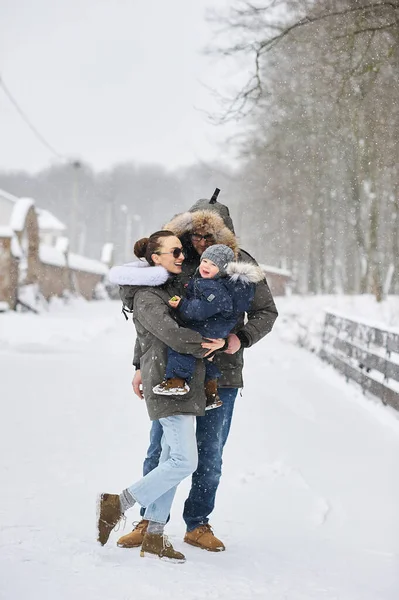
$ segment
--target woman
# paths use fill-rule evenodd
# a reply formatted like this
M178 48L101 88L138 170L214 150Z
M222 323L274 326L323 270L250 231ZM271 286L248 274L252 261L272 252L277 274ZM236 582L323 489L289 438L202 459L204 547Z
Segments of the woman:
M163 533L173 500L177 485L196 470L198 458L195 430L195 417L204 415L206 400L204 392L204 366L202 360L198 360L190 391L184 398L171 396L158 396L152 392L153 387L164 377L168 346L178 352L194 355L198 359L224 346L225 340L204 340L200 334L182 327L172 318L168 304L169 297L182 292L178 276L181 272L184 257L180 240L170 231L160 231L135 243L134 253L139 258L145 258L148 263L132 263L112 270L111 280L116 283L134 286L130 288L132 296L133 316L141 352L140 364L144 395L150 419L161 422L163 431L161 459L157 467L120 494L102 494L99 500L98 529L98 539L102 545L106 543L112 530L127 510L137 502L146 508L145 516L149 523L141 548L141 557L147 554L179 562L185 562L184 555L174 550Z

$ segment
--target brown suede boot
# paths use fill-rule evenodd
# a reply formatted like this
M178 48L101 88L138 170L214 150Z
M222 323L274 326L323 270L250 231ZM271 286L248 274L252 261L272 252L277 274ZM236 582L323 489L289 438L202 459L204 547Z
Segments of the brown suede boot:
M221 540L218 539L214 534L210 525L208 524L203 524L191 531L187 532L184 538L184 541L189 544L212 552L217 552L224 551L225 547Z
M173 378L167 379L161 383L157 385L153 388L153 393L161 395L183 395L187 394L190 390L190 388L184 379L177 377Z
M217 383L217 379L213 379L205 382L206 406L205 410L209 410L220 407L223 403L220 398L218 394Z
M119 539L117 543L118 547L127 548L132 548L141 546L143 542L144 537L146 533L149 521L143 518L134 528L129 534L123 536Z
M100 495L98 502L97 512L98 524L98 541L104 546L107 542L112 530L123 516L121 509L119 495L113 494L107 494L105 493Z
M168 540L167 536L163 534L146 533L143 540L140 555L142 557L148 556L155 557L177 563L184 563L186 559L182 553L175 551L172 545Z

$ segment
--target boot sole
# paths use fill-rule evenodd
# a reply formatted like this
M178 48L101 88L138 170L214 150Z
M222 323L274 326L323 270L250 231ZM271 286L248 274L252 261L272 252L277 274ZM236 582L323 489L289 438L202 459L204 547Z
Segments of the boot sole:
M142 543L141 541L140 543L133 545L126 545L118 543L117 542L117 547L122 548L128 549L141 547Z
M101 503L103 494L102 493L97 495L96 506L96 520L97 538L97 542L102 546L104 546L106 542L103 543L100 539L100 523Z
M140 551L140 557L145 558L147 558L158 559L166 562L178 564L182 564L186 562L186 559L177 559L171 558L164 556L162 557L156 554L151 553L143 551Z
M191 390L183 390L171 389L166 391L157 389L157 387L154 387L152 392L158 395L171 396L180 396L185 395Z
M195 547L208 551L213 552L220 552L225 551L225 547L216 548L212 548L206 547L196 542L186 539L184 539L184 542Z
M205 409L206 411L211 410L218 408L223 405L223 402L219 402L221 403L216 403L209 405L207 405Z

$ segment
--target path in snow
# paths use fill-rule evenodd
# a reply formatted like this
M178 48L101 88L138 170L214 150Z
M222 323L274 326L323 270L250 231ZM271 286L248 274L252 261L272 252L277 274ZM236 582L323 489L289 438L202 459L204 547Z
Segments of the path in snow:
M168 531L176 547L187 553L186 565L172 565L140 558L138 550L121 550L114 545L121 532L112 534L109 544L102 549L95 541L95 502L98 491L118 492L139 477L147 443L149 424L144 404L132 395L130 357L133 346L133 328L119 314L119 303L98 303L80 307L77 314L51 318L16 317L25 335L10 334L7 345L0 335L0 393L2 409L0 428L0 598L7 600L54 598L58 600L123 600L133 598L193 599L344 600L397 600L399 593L399 510L399 422L390 410L364 398L355 387L314 356L284 341L278 329L246 353L246 385L242 397L238 397L231 435L225 454L224 473L212 524L229 549L225 553L211 554L183 544L184 526L180 514L189 483L184 482L178 490ZM25 327L36 329L27 345ZM138 518L138 510L132 509L128 523Z

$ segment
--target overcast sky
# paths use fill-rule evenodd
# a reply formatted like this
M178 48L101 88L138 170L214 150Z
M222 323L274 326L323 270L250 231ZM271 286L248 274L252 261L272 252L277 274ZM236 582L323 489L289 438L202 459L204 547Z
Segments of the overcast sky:
M234 85L226 66L201 54L201 50L211 41L212 29L205 19L206 7L226 7L228 0L0 0L0 74L23 110L48 141L60 154L80 157L97 169L109 167L120 161L157 162L171 168L201 159L208 162L216 157L221 158L220 141L233 131L231 126L224 131L209 124L200 110L217 110L216 100L203 84L222 89L224 84ZM0 168L37 170L55 161L50 152L42 146L23 122L0 88Z

